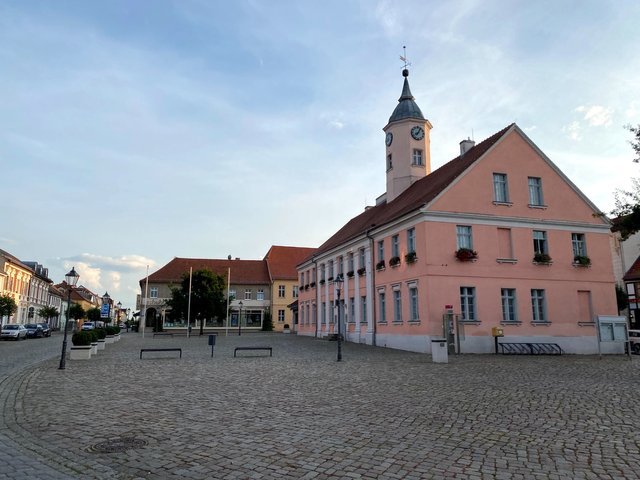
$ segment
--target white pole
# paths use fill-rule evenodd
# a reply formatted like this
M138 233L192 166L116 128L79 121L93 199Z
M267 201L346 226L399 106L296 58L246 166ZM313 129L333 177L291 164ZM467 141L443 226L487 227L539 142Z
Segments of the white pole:
M228 336L229 320L230 298L230 266L228 269L227 290L227 300L226 317L226 321L225 336Z
M188 306L187 319L188 323L187 327L187 336L189 339L190 335L190 308L191 300L192 280L192 267L190 267L189 285L188 302Z
M146 318L147 306L148 292L149 270L149 266L147 265L146 283L145 287L144 306L144 311L142 317L142 338L144 338L145 329L146 325Z

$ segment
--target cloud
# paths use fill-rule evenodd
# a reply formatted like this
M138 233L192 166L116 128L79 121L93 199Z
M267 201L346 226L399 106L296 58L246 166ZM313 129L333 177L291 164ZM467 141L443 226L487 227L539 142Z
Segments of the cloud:
M580 106L574 110L578 112L584 113L584 119L592 126L610 126L612 123L612 119L613 109L598 105L591 106Z
M79 284L83 285L98 295L98 291L102 289L101 276L101 269L94 267L89 264L82 262L65 261L64 264L65 269L70 269L73 267L79 275Z
M146 267L153 268L156 264L154 260L138 255L126 255L119 257L113 257L86 253L84 253L74 257L70 257L64 260L82 262L93 267L99 268L116 272L126 273L140 271L144 271Z
M562 130L564 131L571 140L578 141L582 140L581 131L581 127L579 121L573 121L571 124L564 126Z

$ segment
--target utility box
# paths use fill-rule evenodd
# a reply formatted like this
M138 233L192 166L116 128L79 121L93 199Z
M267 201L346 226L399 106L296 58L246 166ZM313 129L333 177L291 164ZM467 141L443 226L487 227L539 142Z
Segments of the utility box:
M447 341L444 337L439 339L432 339L431 342L432 362L436 363L448 363L448 354Z
M215 346L216 342L216 337L218 336L214 334L210 334L209 336L208 334L208 345L211 346Z
M499 327L492 327L492 336L495 337L503 337L504 335L503 328Z

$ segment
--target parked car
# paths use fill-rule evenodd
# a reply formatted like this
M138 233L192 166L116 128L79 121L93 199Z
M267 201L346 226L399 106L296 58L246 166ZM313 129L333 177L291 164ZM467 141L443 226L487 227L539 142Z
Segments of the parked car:
M25 324L24 327L26 328L27 332L27 337L36 338L45 336L44 335L43 330L41 326L39 324L35 323L31 323L29 324Z
M640 354L640 330L629 330L628 332L630 345L631 347L631 351L635 354Z
M50 337L51 335L51 329L47 322L42 322L37 324L41 326L41 329L42 327L44 337Z
M82 325L82 330L91 330L95 329L95 326L93 322L84 322Z
M6 324L2 326L0 338L5 339L13 339L15 340L26 339L27 335L27 331L23 324Z

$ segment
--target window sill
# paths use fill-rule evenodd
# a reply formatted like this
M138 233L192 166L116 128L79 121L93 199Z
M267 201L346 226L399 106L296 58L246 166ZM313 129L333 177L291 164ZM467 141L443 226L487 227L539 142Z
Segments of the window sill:
M554 263L552 262L537 262L533 261L532 264L542 266L550 266Z
M501 320L500 325L507 325L518 326L522 324L522 322L520 321L502 321Z
M512 202L508 202L492 201L493 205L500 206L506 206L510 207L514 204Z
M591 268L591 264L586 265L574 262L573 261L572 266L575 268Z
M381 321L379 321L378 324L381 325L387 325L387 321L385 320Z
M534 209L540 209L545 210L549 207L546 205L540 205L532 204L528 204L528 207Z
M410 325L420 325L420 323L421 323L419 319L417 320L409 320L408 323Z
M395 320L391 323L394 325L402 325L403 323L403 321L401 320L397 321Z
M550 326L552 322L548 321L533 321L529 323L533 326Z
M581 326L596 326L596 322L590 321L578 321L578 325Z
M464 325L479 325L482 323L479 321L475 321L477 320L472 321L468 320L461 320L457 323Z
M498 258L497 260L496 258L496 262L502 264L515 264L518 262L517 259L502 258Z

